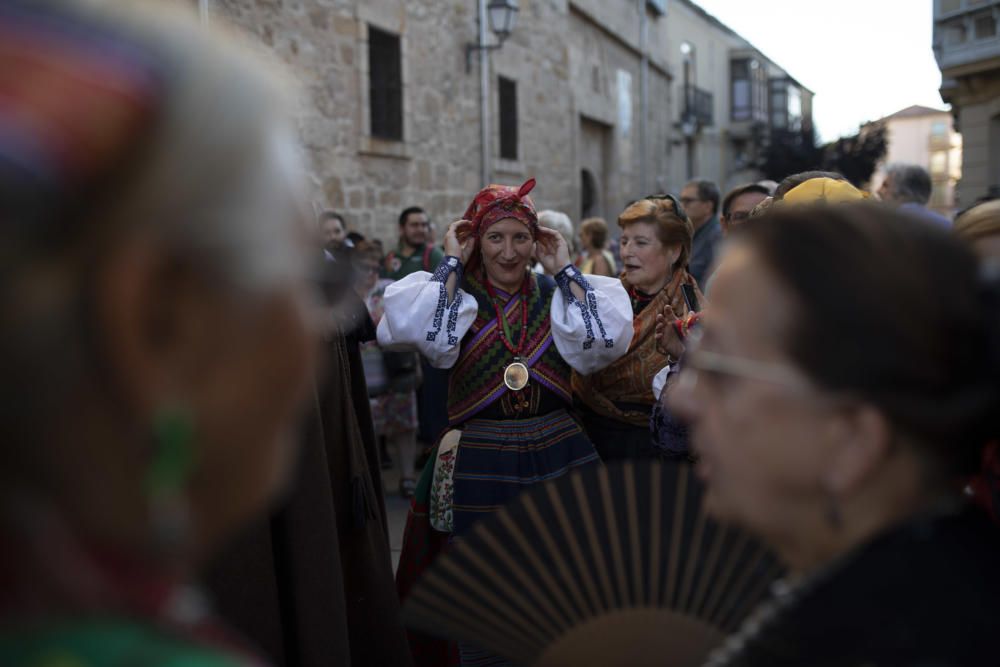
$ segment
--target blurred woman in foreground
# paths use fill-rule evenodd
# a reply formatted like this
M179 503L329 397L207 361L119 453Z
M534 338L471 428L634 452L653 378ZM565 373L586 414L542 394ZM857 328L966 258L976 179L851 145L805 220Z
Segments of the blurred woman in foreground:
M712 303L703 316L701 342L689 350L670 406L691 424L699 474L707 484L706 507L713 516L743 525L770 545L793 573L735 637L714 655L711 665L980 665L993 662L999 621L993 611L1000 596L1000 536L979 510L963 504L960 479L977 469L983 445L997 434L1000 406L1000 345L998 285L981 277L971 253L946 233L874 205L845 204L781 208L736 233L714 282Z
M218 625L186 582L227 536L264 508L280 488L294 459L292 431L313 367L312 337L306 325L303 267L308 265L301 245L294 150L278 101L286 96L263 66L166 11L84 9L84 5L11 1L0 6L0 190L5 220L0 232L4 276L0 289L4 445L0 446L0 663L10 664L180 664L225 665L255 662Z

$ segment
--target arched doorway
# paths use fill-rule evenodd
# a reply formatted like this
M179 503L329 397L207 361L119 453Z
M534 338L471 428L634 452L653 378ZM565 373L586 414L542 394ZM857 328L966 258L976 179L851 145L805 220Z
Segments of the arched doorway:
M614 198L608 186L608 178L613 169L610 147L612 134L612 127L581 115L580 119L577 158L577 166L580 171L580 185L579 198L581 219L589 217L605 217L609 214L608 205Z

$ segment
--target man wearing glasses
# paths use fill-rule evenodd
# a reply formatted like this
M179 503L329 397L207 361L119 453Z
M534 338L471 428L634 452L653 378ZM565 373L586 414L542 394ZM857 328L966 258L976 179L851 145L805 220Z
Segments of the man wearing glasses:
M739 186L731 190L725 197L722 204L722 213L720 219L722 232L724 236L729 234L733 227L745 223L754 207L768 197L772 193L765 185L758 183L752 183Z
M694 232L688 270L697 281L700 288L704 290L715 253L715 246L722 236L718 213L720 197L718 186L713 182L705 180L693 180L683 187L679 199L693 226Z

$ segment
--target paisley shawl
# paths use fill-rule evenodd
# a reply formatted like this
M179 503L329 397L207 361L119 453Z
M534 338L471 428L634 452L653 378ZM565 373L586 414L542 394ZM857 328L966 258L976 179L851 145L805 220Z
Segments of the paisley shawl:
M686 271L677 271L665 287L639 312L635 314L633 323L634 333L628 352L622 357L605 368L588 376L573 372L572 385L575 397L597 414L638 426L647 426L655 399L652 393L652 379L667 363L667 357L656 349L655 336L656 314L662 311L664 305L670 304L678 316L685 316L688 312L680 287L684 283L694 286L700 302L704 300L693 277ZM627 404L649 406L643 411L622 409L615 404ZM632 293L631 287L623 275L622 284ZM633 298L633 309L637 309L638 304Z

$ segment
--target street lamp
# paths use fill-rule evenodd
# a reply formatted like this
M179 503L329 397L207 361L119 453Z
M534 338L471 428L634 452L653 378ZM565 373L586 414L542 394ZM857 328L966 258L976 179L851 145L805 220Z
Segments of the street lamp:
M492 31L498 38L500 45L509 36L516 26L518 13L519 9L517 0L489 0L487 8L488 9L489 23Z
M487 16L490 29L497 38L497 42L493 44L487 44L485 40L485 30L480 30L478 43L466 43L466 66L467 74L471 69L471 61L472 53L476 51L487 51L501 48L504 42L510 35L516 26L519 9L518 0L490 0L485 4L480 0L480 21L483 20L483 8Z

